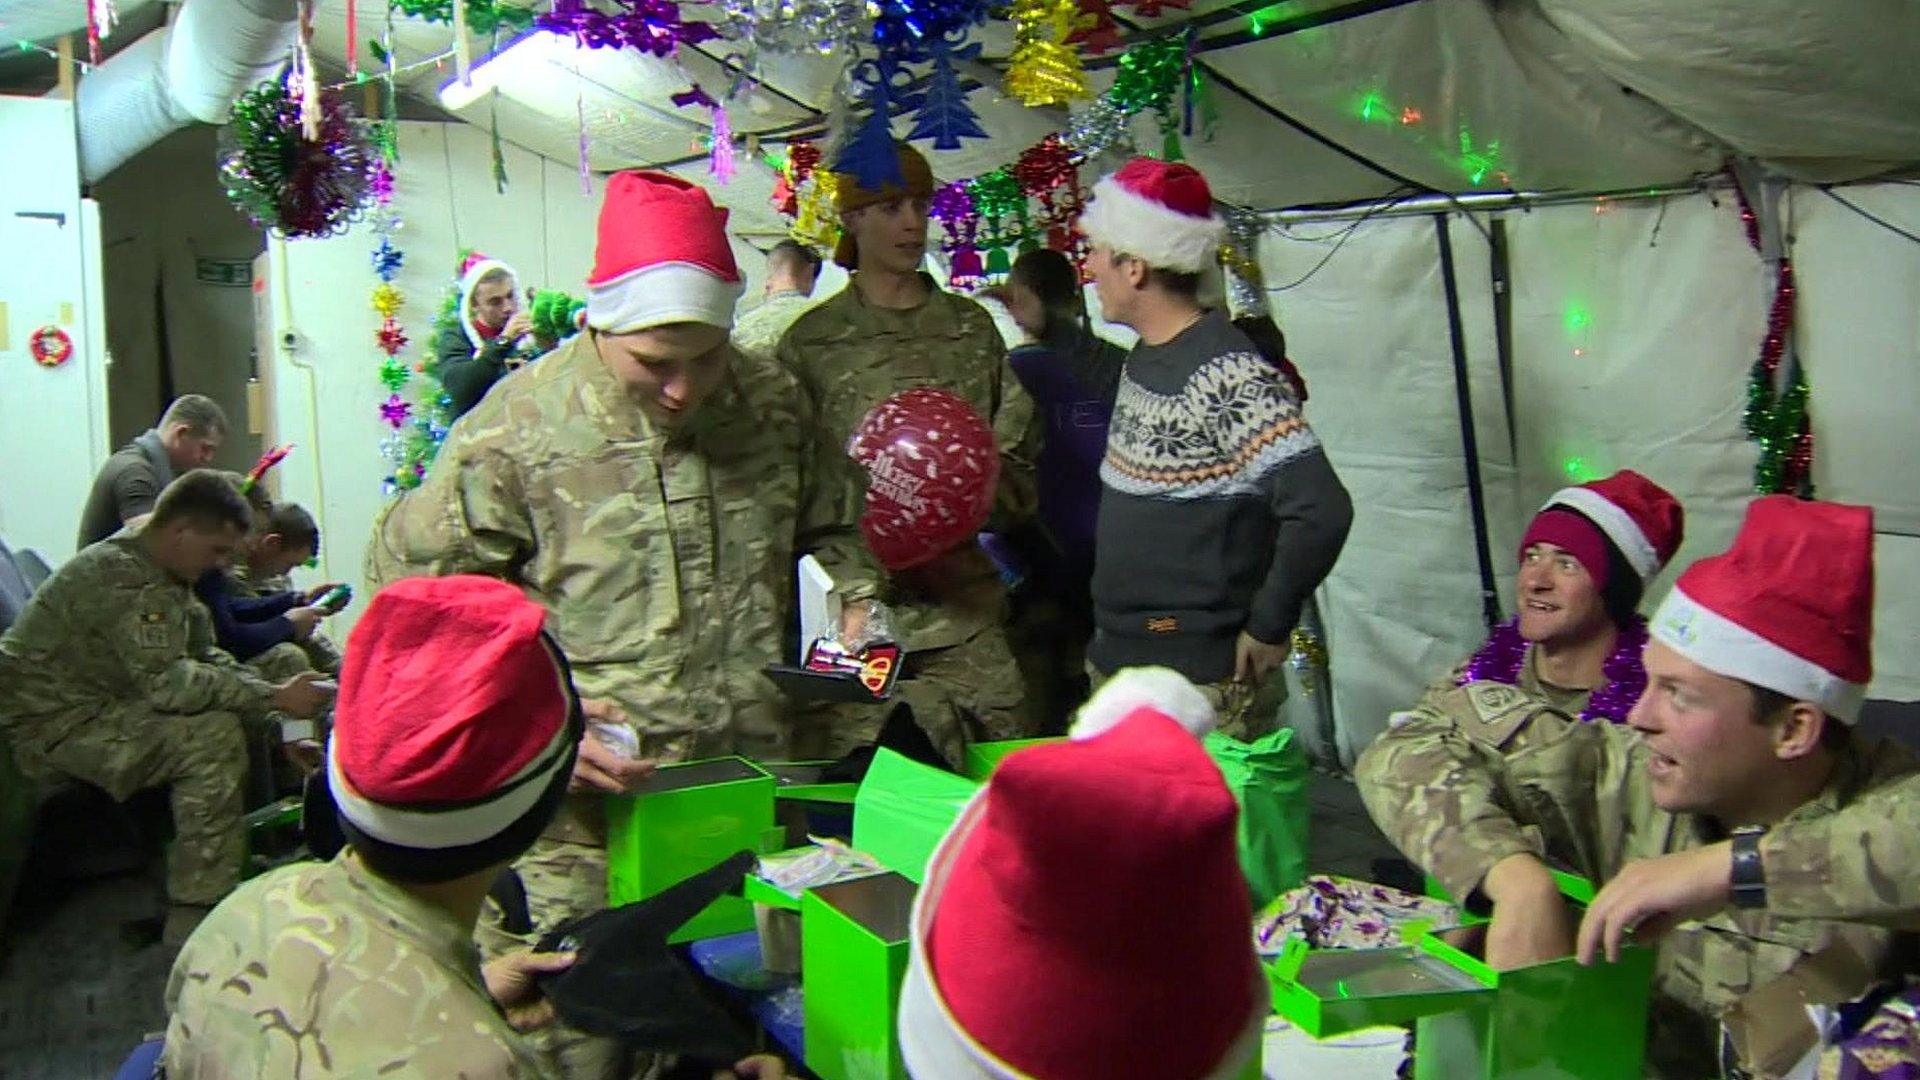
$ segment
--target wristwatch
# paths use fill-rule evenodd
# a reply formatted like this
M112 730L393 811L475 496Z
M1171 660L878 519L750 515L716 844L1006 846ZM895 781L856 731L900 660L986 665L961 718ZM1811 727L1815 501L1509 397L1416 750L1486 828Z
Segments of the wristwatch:
M1731 831L1732 856L1730 878L1732 905L1737 908L1750 909L1765 907L1766 902L1766 885L1763 864L1759 847L1760 838L1768 831L1763 826L1742 826Z

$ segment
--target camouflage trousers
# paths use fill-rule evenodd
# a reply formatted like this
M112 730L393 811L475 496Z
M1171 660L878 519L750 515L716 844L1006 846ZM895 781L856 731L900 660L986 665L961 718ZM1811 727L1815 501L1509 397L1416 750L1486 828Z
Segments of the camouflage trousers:
M518 949L532 947L540 935L570 919L602 910L607 907L607 857L604 848L543 837L512 866L524 887L533 931L516 935L503 927L505 913L491 897L484 903L475 938L487 960ZM526 1035L527 1042L546 1060L555 1075L584 1080L637 1080L651 1075L655 1067L654 1055L636 1053L614 1039L591 1035L557 1024Z
M246 848L242 798L249 764L240 716L229 712L186 714L157 713L143 703L118 703L104 707L55 742L43 745L30 737L15 737L14 750L21 772L30 779L50 780L65 775L99 787L120 802L141 790L169 786L174 837L168 856L166 893L173 904L213 905L239 884Z
M1279 711L1287 696L1287 686L1284 671L1276 671L1263 683L1256 685L1229 679L1220 682L1196 685L1216 712L1221 733L1242 741L1250 741L1272 733L1279 728ZM1111 676L1088 663L1087 669L1092 691L1096 692Z
M956 768L963 764L966 746L972 742L1028 738L1040 731L1028 715L1024 680L1001 629L992 626L957 646L911 653L901 679L894 685L893 700L911 706L915 719L944 757ZM873 743L890 711L882 705L831 704L807 708L796 718L792 754L796 760L838 759L856 748Z

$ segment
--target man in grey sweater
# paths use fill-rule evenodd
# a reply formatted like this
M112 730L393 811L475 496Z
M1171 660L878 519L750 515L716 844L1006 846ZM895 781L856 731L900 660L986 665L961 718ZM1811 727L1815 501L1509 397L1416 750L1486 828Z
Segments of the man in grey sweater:
M1081 226L1093 243L1088 263L1105 319L1134 328L1141 339L1125 363L1104 460L1093 586L1096 629L1088 660L1097 678L1124 667L1151 664L1174 668L1208 693L1222 717L1222 730L1242 738L1262 735L1276 723L1276 695L1260 693L1284 661L1302 605L1338 558L1352 518L1351 501L1308 425L1277 357L1268 357L1219 310L1207 310L1198 299L1201 273L1214 263L1224 230L1203 176L1186 165L1137 158L1098 184Z
M228 421L221 407L211 399L195 393L175 398L156 425L114 453L96 476L83 512L76 548L83 548L108 537L134 519L152 513L162 490L178 475L209 465L223 444L228 431Z

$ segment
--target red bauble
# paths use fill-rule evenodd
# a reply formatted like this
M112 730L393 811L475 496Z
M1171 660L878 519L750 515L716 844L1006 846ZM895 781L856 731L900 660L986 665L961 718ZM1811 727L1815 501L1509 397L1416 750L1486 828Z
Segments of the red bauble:
M868 486L861 528L871 551L888 570L899 571L919 566L972 541L989 516L993 504L1000 463L991 429L964 399L944 389L918 388L898 392L872 408L849 442L849 454L867 469Z

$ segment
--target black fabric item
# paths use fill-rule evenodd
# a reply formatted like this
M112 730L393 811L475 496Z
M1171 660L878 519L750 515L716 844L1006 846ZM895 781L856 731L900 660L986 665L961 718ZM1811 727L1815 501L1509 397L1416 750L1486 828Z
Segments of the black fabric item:
M901 701L890 711L874 744L857 748L822 770L818 783L858 783L863 780L878 749L889 749L916 762L945 770L951 767L918 722L910 705Z
M327 771L324 766L308 776L305 783L301 826L303 838L308 849L315 858L326 861L335 857L346 844L346 837L342 829L327 780Z
M489 896L502 911L501 928L511 935L522 936L532 933L533 927L528 899L522 880L513 868L503 868L489 890Z
M577 960L565 971L541 977L543 991L564 1023L585 1033L618 1038L639 1051L685 1056L724 1067L754 1053L754 1040L713 995L710 984L695 975L667 940L678 928L726 892L737 890L757 861L751 852L743 851L645 900L570 920L539 938L537 952L574 952Z

